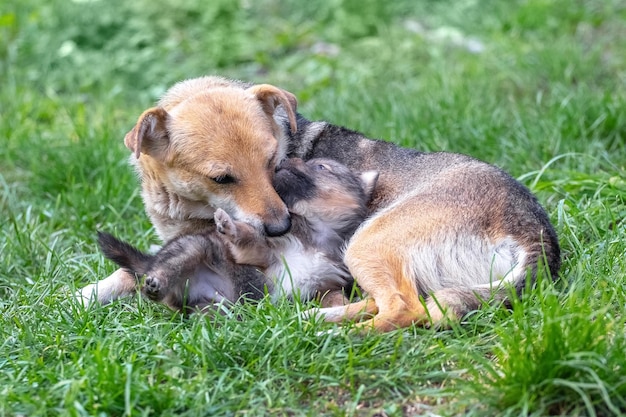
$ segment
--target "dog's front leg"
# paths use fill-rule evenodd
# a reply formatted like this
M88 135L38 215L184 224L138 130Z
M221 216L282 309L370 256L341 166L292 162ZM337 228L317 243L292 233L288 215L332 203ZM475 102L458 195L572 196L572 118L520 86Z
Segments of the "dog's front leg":
M95 301L101 304L107 304L117 299L133 295L136 291L137 285L135 275L121 268L106 278L101 280L94 284L87 285L77 293L77 298L85 307Z

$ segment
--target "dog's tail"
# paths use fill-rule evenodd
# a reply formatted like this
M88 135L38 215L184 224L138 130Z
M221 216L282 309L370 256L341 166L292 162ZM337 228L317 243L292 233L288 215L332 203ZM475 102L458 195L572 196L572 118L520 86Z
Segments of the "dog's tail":
M98 231L98 244L105 257L111 260L121 267L139 275L146 274L152 260L153 256L142 252L128 243L120 240L113 236L105 232Z

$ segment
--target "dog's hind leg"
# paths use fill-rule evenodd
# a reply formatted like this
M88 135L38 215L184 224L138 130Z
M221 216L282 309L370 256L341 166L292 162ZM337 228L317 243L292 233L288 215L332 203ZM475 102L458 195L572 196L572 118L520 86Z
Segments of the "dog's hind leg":
M346 256L346 263L359 284L368 295L374 300L378 311L374 317L357 325L359 329L365 330L372 329L383 332L410 326L414 323L422 323L428 320L428 316L424 306L420 299L414 280L406 271L406 263L398 249L380 245L372 251L372 241L363 240L349 247Z
M377 307L377 314L370 319L359 324L358 327L364 330L372 328L383 332L410 326L414 323L425 325L429 324L429 316L423 301L420 297L423 286L417 283L424 281L424 277L418 277L419 272L414 268L415 260L415 252L427 248L427 236L435 231L439 223L439 218L432 218L431 209L416 216L411 201L401 203L365 223L353 236L346 249L344 260L346 265L358 284L367 295L374 300Z
M443 325L448 320L456 320L471 311L478 309L486 302L502 301L506 299L510 287L524 281L528 267L527 252L512 238L465 232L465 222L478 220L472 219L465 213L456 213L453 207L446 210L423 198L419 202L404 206L399 204L368 222L354 235L346 250L345 263L358 284L376 303L379 312L371 319L358 325L365 330L371 328L382 332L415 324L426 327Z
M350 245L346 253L346 264L367 296L364 300L342 306L317 309L307 313L307 315L320 315L328 322L358 321L365 320L357 325L358 329L367 330L371 328L383 332L403 327L407 327L414 323L428 323L428 315L423 304L420 299L413 280L408 274L404 273L403 260L399 257L399 253L382 244L375 244L381 241L372 235L372 239L361 239L357 242Z

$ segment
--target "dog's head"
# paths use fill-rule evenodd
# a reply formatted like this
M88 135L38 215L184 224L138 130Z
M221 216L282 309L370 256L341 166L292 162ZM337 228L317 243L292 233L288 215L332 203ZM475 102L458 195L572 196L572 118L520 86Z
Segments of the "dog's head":
M374 171L354 172L341 163L330 159L316 158L305 162L298 158L291 158L282 162L278 168L273 182L275 188L280 196L285 202L291 212L302 216L330 228L339 233L348 233L353 231L365 218L367 214L367 204L371 197L378 178L378 173Z
M212 219L215 208L221 208L237 220L245 222L272 236L281 235L290 228L289 212L271 184L277 164L286 156L284 133L275 123L272 116L277 106L282 105L288 114L292 131L296 130L295 110L297 101L292 94L271 85L257 85L250 87L220 79L221 83L207 84L207 78L185 81L182 86L176 86L161 100L160 105L144 112L133 129L125 136L125 144L135 154L145 193L151 193L150 199L164 199L149 203L157 207L159 215L178 220L193 218Z

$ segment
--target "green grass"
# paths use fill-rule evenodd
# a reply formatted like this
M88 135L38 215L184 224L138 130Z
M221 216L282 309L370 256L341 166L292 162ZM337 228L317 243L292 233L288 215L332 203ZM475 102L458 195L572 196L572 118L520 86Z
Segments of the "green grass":
M2 5L0 17L0 415L391 415L625 415L626 409L626 8L619 0L419 1L343 0L324 2L262 0L258 2L216 1L96 1L26 0ZM141 113L174 81L205 74L274 83L298 95L301 112L311 119L324 119L411 147L467 153L505 168L536 192L559 232L564 258L561 279L555 285L542 280L508 312L488 307L447 330L406 329L383 335L353 336L346 330L298 318L305 305L264 302L237 306L231 316L182 318L159 306L135 298L85 310L69 297L76 289L112 273L115 267L97 252L95 231L102 228L146 247L158 241L146 217L122 139Z

